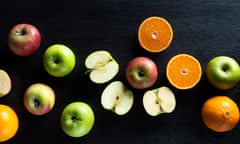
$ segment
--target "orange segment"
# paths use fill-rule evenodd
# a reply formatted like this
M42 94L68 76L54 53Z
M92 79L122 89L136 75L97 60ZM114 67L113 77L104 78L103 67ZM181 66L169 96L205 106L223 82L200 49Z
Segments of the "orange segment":
M150 52L160 52L168 48L173 38L173 31L171 26L167 20L161 17L153 16L144 20L140 25L138 31L138 39L141 46L146 50Z
M216 96L211 98L210 98L203 104L201 112L202 119L205 125L210 129L216 132L226 132L231 130L238 124L240 115L239 114L239 110L238 106L230 97L226 96Z
M202 73L202 69L200 63L196 58L191 55L182 53L183 54L180 54L176 55L169 60L166 71L167 77L170 83L175 87L179 89L188 89L192 88L200 81Z

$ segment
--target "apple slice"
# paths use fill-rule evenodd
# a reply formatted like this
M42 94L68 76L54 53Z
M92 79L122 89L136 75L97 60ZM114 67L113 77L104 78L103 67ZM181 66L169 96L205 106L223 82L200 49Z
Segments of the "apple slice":
M176 101L175 96L171 89L167 88L169 87L162 86L164 87L156 88L158 89L149 90L144 93L143 100L143 104L144 108L148 114L152 116L156 116L163 113L172 113L176 106Z
M111 82L103 91L101 97L101 103L104 109L112 111L118 115L123 115L127 113L131 108L133 106L134 98L133 94L131 90L127 89L121 81L113 81L115 82Z
M0 69L0 97L2 97L8 94L10 91L12 87L11 82L11 80L8 74L5 70Z
M100 84L105 83L109 81L115 77L119 71L119 65L117 62L108 51L104 50L98 50L93 52L88 55L85 61L85 65L88 70L90 79L92 82Z

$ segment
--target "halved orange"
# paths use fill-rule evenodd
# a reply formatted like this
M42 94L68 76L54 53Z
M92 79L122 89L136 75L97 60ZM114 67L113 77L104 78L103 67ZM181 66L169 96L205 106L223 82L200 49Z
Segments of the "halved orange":
M142 21L138 29L138 39L141 46L146 50L153 53L160 52L168 48L173 38L173 31L172 27L168 21L165 18L156 16L151 16Z
M184 53L180 53L172 57L169 61L166 68L166 72L167 78L171 84L175 87L179 89L188 89L192 88L200 81L202 74L202 70L201 65L197 58L189 54Z

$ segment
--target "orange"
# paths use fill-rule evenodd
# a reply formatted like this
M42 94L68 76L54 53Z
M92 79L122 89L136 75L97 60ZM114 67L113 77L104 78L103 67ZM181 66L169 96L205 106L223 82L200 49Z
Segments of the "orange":
M187 89L193 88L200 80L202 75L202 69L200 63L196 58L189 54L182 53L174 56L170 59L167 65L166 72L167 78L172 85L177 88L182 90Z
M16 113L11 107L6 105L0 104L0 142L2 142L6 141L10 139L14 136L15 136L16 133L19 127L19 121L18 117Z
M165 18L154 16L150 17L149 17L144 20L143 20L138 29L138 39L141 46L146 50L150 52L160 52L168 48L173 38L173 31L172 27L168 21Z
M216 132L226 132L231 130L236 126L239 121L239 110L238 106L230 97L226 96L216 96L211 98L210 98L203 104L201 114L204 124L210 129Z

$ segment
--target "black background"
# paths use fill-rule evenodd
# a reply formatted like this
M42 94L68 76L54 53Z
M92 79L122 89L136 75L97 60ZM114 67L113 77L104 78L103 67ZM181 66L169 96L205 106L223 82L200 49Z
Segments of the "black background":
M4 2L0 7L0 68L6 70L11 77L13 86L10 94L0 99L0 103L9 105L15 109L20 119L20 127L15 137L5 143L25 144L23 143L38 144L43 143L47 144L54 143L75 144L79 143L92 144L102 143L107 144L193 144L215 144L220 143L237 144L240 140L240 124L231 132L223 133L216 133L206 128L201 119L200 112L202 104L206 99L215 95L228 95L239 104L240 94L239 85L230 90L224 91L218 90L209 85L205 75L206 64L212 58L219 55L225 55L233 57L240 61L240 36L240 4L238 0L132 0L80 0L76 1L66 0L32 1L28 2L15 0ZM127 115L119 116L103 109L100 103L100 94L108 83L100 85L93 84L84 73L86 70L84 66L84 60L89 53L99 49L109 50L120 64L120 70L118 74L113 80L121 80L134 91L135 99L133 107ZM136 56L147 56L153 59L158 66L159 76L157 83L149 89L165 85L170 87L175 93L177 100L176 110L170 114L164 114L157 117L149 117L143 109L142 96L146 90L134 90L126 82L124 73L127 63ZM165 74L166 64L170 58L179 53L188 53L198 58L202 65L203 73L200 83L191 90L178 90L171 86L167 80ZM170 46L166 51L159 53L149 53L141 48L137 39L138 26L143 19L153 15L165 17L172 25L174 32L174 38ZM74 101L84 101L91 105L95 113L95 124L92 130L87 136L80 138L72 138L64 134L60 126L60 113L66 105ZM42 35L42 42L40 48L34 55L27 57L20 57L13 54L9 49L7 43L7 36L11 27L19 23L31 23L38 27ZM47 74L42 65L42 57L44 51L50 44L61 43L70 47L76 55L77 61L74 71L69 75L63 78L56 78ZM23 93L29 85L37 82L46 83L54 89L57 95L54 109L45 116L34 116L27 112L23 105Z

